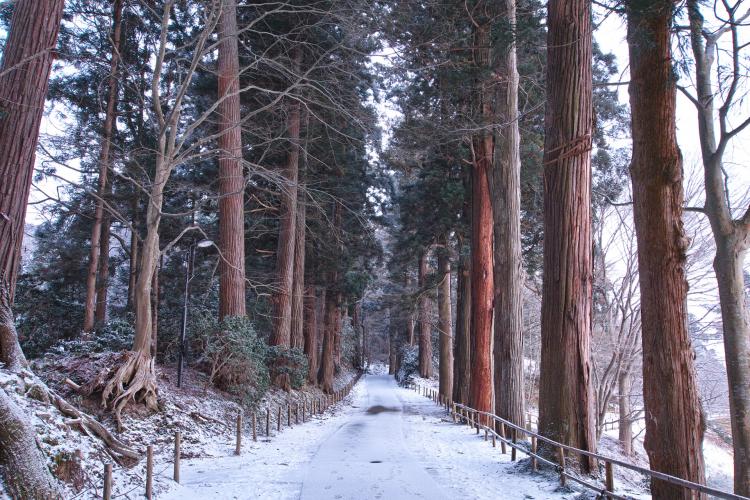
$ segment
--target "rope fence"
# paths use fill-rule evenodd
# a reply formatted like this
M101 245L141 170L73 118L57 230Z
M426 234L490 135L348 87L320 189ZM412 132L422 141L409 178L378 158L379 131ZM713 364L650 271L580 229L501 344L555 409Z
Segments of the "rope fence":
M511 460L516 461L516 450L530 457L532 471L537 471L539 463L552 467L559 475L561 485L565 486L568 479L597 493L602 498L627 500L632 498L615 493L614 470L615 466L634 471L649 477L718 498L734 500L750 500L746 497L723 491L677 477L635 465L621 460L569 446L555 441L532 430L529 422L528 428L517 425L494 414L477 410L444 397L436 389L412 382L409 387L444 408L454 423L464 423L479 434L482 430L486 441L491 435L493 447L500 441L502 454L506 454L506 447L511 447ZM603 485L597 484L573 474L572 469L566 466L566 452L593 459L598 463L604 463L605 476ZM556 450L557 461L552 460L538 452L538 447L542 442L550 449ZM530 447L526 442L527 436L531 442Z
M332 406L342 401L350 393L361 377L361 371L342 387L330 394L312 398L304 397L300 400L282 405L272 405L277 407L274 412L268 405L260 414L254 410L251 415L251 425L252 441L257 442L259 434L269 439L272 437L271 417L273 412L276 422L276 435L284 429L282 414L286 420L286 428L305 423L315 416L322 414ZM154 445L148 445L146 451L146 472L145 477L129 469L141 483L122 493L113 494L113 463L103 463L104 472L100 485L83 470L85 484L89 487L77 493L72 499L80 498L86 493L93 492L95 496L108 500L125 497L138 490L143 491L138 496L142 495L149 500L153 499L153 477L162 475L171 467L173 471L172 478L175 482L180 483L181 448L183 435L181 431L176 431L173 439L174 447L173 460L158 471L154 472ZM241 409L237 414L235 422L227 427L235 431L235 440L234 455L241 455L244 423L243 413ZM77 459L82 459L81 453L77 450L76 455Z

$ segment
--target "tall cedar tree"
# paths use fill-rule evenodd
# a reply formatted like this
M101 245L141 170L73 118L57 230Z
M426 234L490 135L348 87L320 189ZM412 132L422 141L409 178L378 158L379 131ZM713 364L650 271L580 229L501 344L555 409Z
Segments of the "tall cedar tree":
M219 227L221 256L220 271L219 318L246 316L245 289L244 188L244 179L242 163L242 143L240 123L239 66L236 0L223 0L219 23L218 66L218 104L217 109L219 132Z
M431 317L431 300L428 293L427 286L428 264L428 250L423 250L419 257L418 278L418 284L420 291L418 302L418 320L419 328L418 351L418 367L420 376L424 378L431 378L433 370L432 367L432 345L431 332L432 328Z
M493 345L495 410L497 415L519 425L524 425L523 325L522 308L522 293L523 279L520 226L521 222L520 180L521 170L519 119L518 105L519 77L516 61L515 33L516 19L516 0L502 0L498 7L498 39L494 40L495 50L493 65L498 78L495 97L495 121L502 125L495 135L495 160L489 176L493 215L494 253L494 341Z
M592 295L591 149L593 126L592 91L592 37L591 4L588 0L551 0L548 5L547 75L547 100L545 121L544 170L544 252L539 403L539 429L542 434L567 445L595 452L593 387L591 382L590 353ZM588 471L594 467L593 459L581 458L581 470Z
M35 154L50 72L64 5L64 0L20 0L15 3L9 34L0 64L0 162L0 288L0 361L7 369L15 371L27 364L18 342L11 305L21 254L21 247L27 205L34 167ZM29 425L28 418L4 390L0 388L0 472L7 491L14 498L57 498L61 494L35 441L34 429Z
M475 112L482 130L472 138L473 158L472 180L471 283L471 346L470 405L478 411L493 412L492 333L494 281L493 262L493 232L492 209L489 188L489 171L493 168L494 144L493 135L489 127L493 120L493 109L494 95L492 85L488 79L483 78L481 72L477 77ZM476 68L482 69L490 66L491 24L485 23L475 23L473 35L473 62ZM480 1L480 9L486 8Z
M111 38L112 42L110 65L108 97L100 149L97 195L94 219L91 232L89 261L86 279L86 293L83 329L84 336L89 333L95 328L97 310L100 321L106 314L106 277L108 270L109 240L109 217L105 215L104 198L107 188L114 126L116 119L116 111L118 96L118 68L120 56L120 43L122 28L122 14L123 4L122 0L115 0L113 6L113 25ZM96 285L99 277L100 287Z
M676 84L672 66L670 30L676 2L672 0L634 0L627 3L627 18L631 79L629 86L632 121L633 150L631 168L635 228L637 236L641 306L643 358L643 391L646 432L644 443L652 469L699 483L705 482L702 446L705 423L702 416L695 376L693 351L689 339L686 304L687 286L685 265L688 242L682 223L683 203L682 160L676 137ZM651 492L654 498L689 499L706 496L656 479L651 481Z

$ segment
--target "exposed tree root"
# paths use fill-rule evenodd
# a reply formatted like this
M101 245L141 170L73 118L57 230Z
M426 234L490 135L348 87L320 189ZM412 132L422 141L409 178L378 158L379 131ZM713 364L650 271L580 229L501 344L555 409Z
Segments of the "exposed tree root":
M158 410L157 398L158 392L153 358L147 353L139 351L129 351L122 354L112 367L101 371L92 382L85 387L84 391L89 394L99 390L102 390L102 407L112 407L120 432L123 427L121 416L121 412L130 401L144 403L149 410Z
M62 414L75 419L67 423L79 425L86 435L93 435L99 438L113 453L113 457L120 462L121 457L136 460L141 456L114 436L101 424L92 417L80 411L66 401L61 397L53 392L50 392L50 396L53 403Z

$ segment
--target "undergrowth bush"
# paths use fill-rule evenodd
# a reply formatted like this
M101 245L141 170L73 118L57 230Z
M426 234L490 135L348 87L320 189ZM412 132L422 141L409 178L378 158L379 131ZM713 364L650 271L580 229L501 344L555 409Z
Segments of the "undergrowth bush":
M135 335L134 326L134 322L131 315L125 318L114 318L109 320L104 324L97 327L90 335L88 340L77 339L60 341L51 348L51 351L61 353L67 352L79 354L110 352L118 352L132 349Z
M295 389L301 388L305 383L308 370L308 360L302 349L296 348L289 349L281 346L272 346L268 348L267 361L271 378L275 380L278 376L287 375L289 376L291 387Z
M409 380L418 373L419 359L418 347L416 346L405 345L400 349L401 363L398 371L396 374L396 378L400 385L404 385L408 384Z
M194 317L191 329L200 343L198 351L199 365L209 376L209 383L236 396L244 405L252 405L260 399L269 387L270 379L266 361L269 350L265 342L259 335L249 319L235 316L218 323L213 317L205 316Z

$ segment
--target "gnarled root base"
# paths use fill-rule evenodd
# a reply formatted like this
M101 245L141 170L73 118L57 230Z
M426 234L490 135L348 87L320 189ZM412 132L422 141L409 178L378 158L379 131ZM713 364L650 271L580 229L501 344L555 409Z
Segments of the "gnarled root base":
M92 383L87 387L86 392L102 391L102 403L104 407L110 406L113 410L118 426L118 430L122 430L121 411L131 401L142 402L151 410L158 410L157 399L158 392L154 364L154 359L147 353L136 351L125 352L115 366L100 373Z

